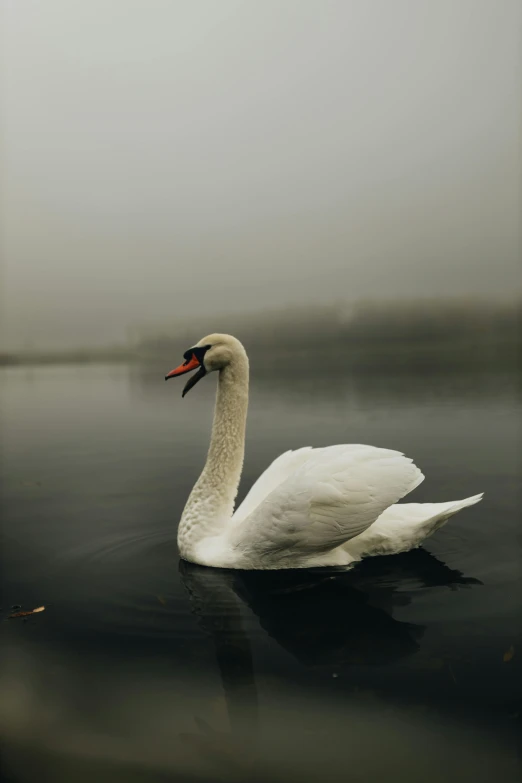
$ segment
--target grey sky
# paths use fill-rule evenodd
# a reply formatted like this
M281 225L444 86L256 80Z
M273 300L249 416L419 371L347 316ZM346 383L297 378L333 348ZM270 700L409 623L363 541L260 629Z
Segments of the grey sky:
M2 26L2 248L4 345L94 343L121 339L127 324L183 316L205 309L219 311L343 297L512 293L520 278L520 113L522 4L517 0L96 0L4 0Z

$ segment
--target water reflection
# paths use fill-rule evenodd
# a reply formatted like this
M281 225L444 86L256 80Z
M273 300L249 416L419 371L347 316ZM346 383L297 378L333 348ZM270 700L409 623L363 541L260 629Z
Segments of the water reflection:
M180 561L180 575L190 599L191 608L204 629L214 640L217 660L231 709L232 724L237 697L249 696L252 705L256 699L250 648L241 618L240 603L246 605L253 613L266 633L305 666L319 666L392 663L417 651L424 628L420 625L399 621L391 616L395 607L406 605L412 600L404 588L411 590L429 586L465 587L482 584L477 580L463 575L460 571L451 569L428 552L421 549L399 556L370 560L351 570L229 571L206 568Z
M191 609L201 628L212 638L228 711L230 731L217 730L199 715L192 716L198 732L185 735L206 758L233 758L236 767L250 776L256 767L262 730L259 724L259 701L248 626L248 612L252 613L265 632L300 663L308 667L344 668L354 665L380 665L392 663L419 651L424 626L400 621L392 616L394 608L408 604L417 590L423 587L443 586L455 589L481 585L479 581L449 567L426 551L420 549L400 556L374 559L351 570L333 570L252 571L246 572L211 569L180 561L179 572L188 595ZM330 763L340 768L338 755ZM295 758L295 747L290 751L283 751Z

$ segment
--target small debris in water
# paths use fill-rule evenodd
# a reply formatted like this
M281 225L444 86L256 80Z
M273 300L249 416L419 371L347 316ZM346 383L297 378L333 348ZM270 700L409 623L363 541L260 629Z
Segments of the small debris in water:
M514 645L511 645L508 650L504 653L503 657L503 661L505 662L509 662L513 659L515 652L515 650Z
M11 610L14 611L20 610L23 607L20 605L16 604L11 606Z
M33 614L37 613L42 612L45 610L45 606L40 606L30 611L24 612L17 612L8 616L8 619L12 619L20 617L26 617ZM15 608L20 608L18 607L12 607Z
M337 678L339 677L338 673L333 673L332 676L332 678Z

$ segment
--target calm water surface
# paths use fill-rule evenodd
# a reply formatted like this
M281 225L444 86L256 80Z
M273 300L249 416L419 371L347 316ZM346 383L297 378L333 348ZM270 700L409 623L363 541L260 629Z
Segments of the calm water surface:
M180 564L176 549L176 527L187 495L204 462L210 428L215 378L207 379L182 400L181 385L163 383L164 367L66 367L2 369L2 572L3 590L0 713L4 781L154 783L158 781L378 781L519 781L521 769L522 607L518 482L520 474L520 399L514 374L331 375L327 377L258 372L253 378L245 471L239 496L279 452L294 447L356 441L400 449L414 458L428 478L410 497L418 502L457 499L485 490L484 502L459 514L418 551L390 558L374 558L346 572L232 573ZM15 603L29 609L45 603L47 611L26 621L5 619Z

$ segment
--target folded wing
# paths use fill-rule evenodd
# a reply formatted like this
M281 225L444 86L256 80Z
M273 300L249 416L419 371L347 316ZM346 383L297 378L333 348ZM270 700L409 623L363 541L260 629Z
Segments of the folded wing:
M276 470L277 459L256 484L245 500L245 515L241 516L243 505L238 509L240 522L231 533L231 544L237 550L245 554L255 553L257 559L265 556L269 559L301 556L323 552L334 548L363 532L376 520L383 511L417 486L425 478L412 461L399 452L362 445L339 445L321 449L301 450L293 452L295 463L286 455ZM284 470L287 475L281 480L277 480Z

